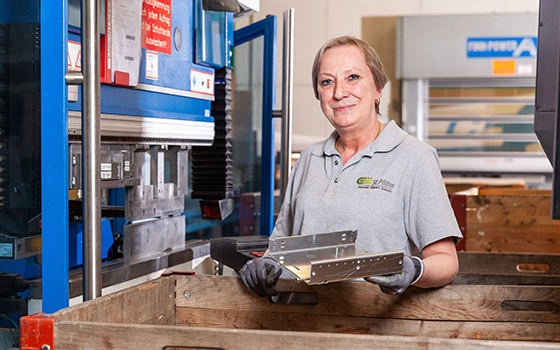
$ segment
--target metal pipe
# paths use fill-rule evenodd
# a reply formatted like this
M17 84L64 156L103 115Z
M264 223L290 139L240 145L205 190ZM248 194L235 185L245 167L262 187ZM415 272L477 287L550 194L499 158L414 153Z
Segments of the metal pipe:
M83 82L83 77L82 72L71 71L67 71L65 76L66 84L69 85L81 85Z
M101 296L101 206L100 155L100 59L99 0L82 0L81 46L82 56L82 66L84 80L82 84L82 122L83 192L83 297L84 301L93 299Z
M283 56L282 98L282 111L281 148L280 205L281 206L285 193L291 169L292 141L291 139L292 135L293 99L293 62L294 40L294 7L284 12L283 17L283 39L284 43Z

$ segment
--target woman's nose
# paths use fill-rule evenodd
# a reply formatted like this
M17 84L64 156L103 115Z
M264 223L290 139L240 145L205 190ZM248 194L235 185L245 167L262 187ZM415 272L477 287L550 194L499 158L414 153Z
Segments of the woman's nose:
M347 91L347 87L345 83L336 83L335 87L334 98L339 100L345 97L347 97L348 93Z

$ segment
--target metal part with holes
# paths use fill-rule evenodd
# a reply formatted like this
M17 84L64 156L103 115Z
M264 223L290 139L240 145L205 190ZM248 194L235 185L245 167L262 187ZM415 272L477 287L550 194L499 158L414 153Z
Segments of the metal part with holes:
M269 243L269 254L297 276L299 281L304 281L311 285L361 278L375 275L397 273L402 271L402 261L404 253L401 251L371 254L355 243L357 238L357 231L339 231L335 232L271 239Z
M157 146L153 146L149 148L150 158L150 174L151 184L126 187L125 216L126 221L131 222L152 218L157 218L166 217L172 215L178 215L184 211L184 196L188 190L188 177L187 173L188 155L188 149L179 147L170 147L166 150ZM145 150L137 149L133 155L133 178L144 178L146 170L146 165L148 154ZM171 183L164 183L164 151L169 154L169 161L171 172L170 177Z
M319 261L311 261L311 267L309 284L318 284L337 281L367 277L376 275L397 273L402 271L403 251L399 252L394 252L378 254L369 254L348 258L323 260Z
M289 252L314 248L320 248L322 249L333 246L346 245L354 245L356 241L358 232L355 230L341 231L326 233L312 234L299 236L285 237L269 240L269 246L270 252L274 254L283 252ZM365 251L362 247L362 251L365 252Z

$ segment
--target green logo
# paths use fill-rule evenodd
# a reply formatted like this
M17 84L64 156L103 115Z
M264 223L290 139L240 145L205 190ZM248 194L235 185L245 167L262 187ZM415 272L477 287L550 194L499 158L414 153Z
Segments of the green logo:
M378 189L389 192L392 192L395 186L394 184L389 181L385 179L374 179L371 177L361 177L357 179L358 188L363 189L369 189L373 190Z
M360 185L369 185L373 183L373 178L369 177L361 177L357 179L357 184Z

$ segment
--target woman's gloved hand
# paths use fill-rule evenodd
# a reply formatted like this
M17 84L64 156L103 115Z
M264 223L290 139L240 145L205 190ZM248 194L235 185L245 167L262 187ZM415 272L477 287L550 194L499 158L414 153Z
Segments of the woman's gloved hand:
M282 270L280 265L274 258L266 256L248 261L239 271L239 273L242 283L250 290L260 296L274 296L278 295L278 291L276 290L275 286L282 273Z
M415 256L411 257L405 255L403 258L403 265L402 272L393 274L368 277L364 278L367 281L379 285L381 291L387 294L395 295L402 294L408 286L417 282L422 277L424 270L424 265L421 259Z

